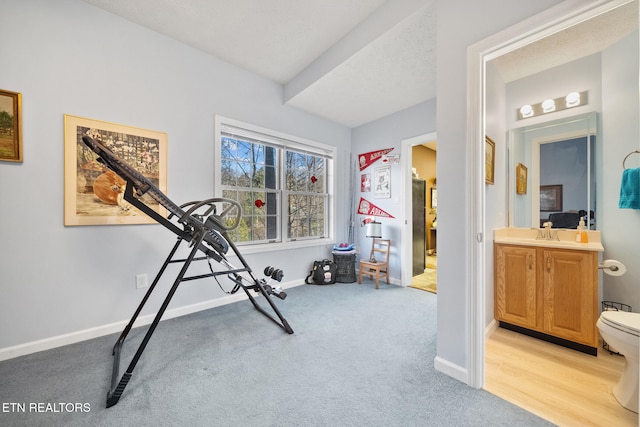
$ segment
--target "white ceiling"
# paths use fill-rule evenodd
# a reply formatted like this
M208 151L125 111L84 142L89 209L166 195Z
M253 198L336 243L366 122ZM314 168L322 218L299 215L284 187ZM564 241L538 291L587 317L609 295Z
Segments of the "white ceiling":
M284 100L287 104L353 128L436 97L436 0L83 0L89 3L157 32L168 36L283 85ZM637 27L637 8L634 14L627 9L601 23L584 25L567 35L563 34L496 60L499 70L507 82L600 50ZM539 56L544 51L544 62Z
M213 55L225 61L256 73L283 85L287 104L351 127L355 127L435 97L435 0L83 0L93 5Z

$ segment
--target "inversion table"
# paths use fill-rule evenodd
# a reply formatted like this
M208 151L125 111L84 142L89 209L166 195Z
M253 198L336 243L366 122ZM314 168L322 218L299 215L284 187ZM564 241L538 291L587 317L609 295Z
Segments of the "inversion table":
M264 269L265 278L259 280L226 233L235 228L240 220L241 208L237 201L224 198L215 198L189 203L179 206L174 203L152 182L117 156L101 142L85 134L82 138L85 145L99 156L98 160L126 181L124 199L176 234L178 239L129 322L121 334L113 349L114 361L110 389L107 396L107 408L117 404L132 375L134 369L180 283L186 281L211 277L226 276L235 284L229 293L234 293L242 289L256 309L281 327L291 335L293 331L274 303L271 298L276 297L284 300L287 294L278 287L272 287L267 280L271 278L279 282L283 277L283 271L269 266ZM121 349L129 332L167 267L171 263L181 263L182 267L125 372L119 380L119 369ZM198 260L208 260L211 273L189 276L185 275L191 263ZM169 212L166 218L146 204L141 198L146 193ZM185 259L173 259L182 243L187 243L191 249ZM269 313L259 304L250 291L264 296L274 314ZM225 256L230 248L243 266L239 267L232 266ZM219 263L222 269L215 271L211 265L211 259ZM197 257L198 252L203 253ZM222 210L218 213L219 206Z

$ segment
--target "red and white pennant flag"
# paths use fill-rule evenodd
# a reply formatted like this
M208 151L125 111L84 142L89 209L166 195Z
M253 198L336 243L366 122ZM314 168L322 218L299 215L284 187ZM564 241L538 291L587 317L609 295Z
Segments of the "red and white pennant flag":
M358 160L360 171L365 169L372 164L378 160L383 156L393 150L393 148L389 148L380 150L364 153L358 155Z
M372 203L361 197L360 200L357 213L363 215L368 215L377 217L394 218L394 217L385 211L381 209Z

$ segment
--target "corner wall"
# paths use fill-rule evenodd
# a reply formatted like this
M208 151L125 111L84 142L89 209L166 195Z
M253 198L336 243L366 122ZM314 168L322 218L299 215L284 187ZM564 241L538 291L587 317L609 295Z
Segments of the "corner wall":
M467 369L469 333L467 328L468 286L476 286L476 278L469 278L470 252L477 237L471 235L469 224L476 219L477 213L468 205L469 197L474 188L468 174L472 153L467 150L467 50L469 46L497 32L561 2L557 0L542 0L534 2L526 2L507 0L489 0L480 2L473 0L448 0L438 2L438 18L437 47L438 51L437 80L438 183L439 191L438 234L448 237L438 241L438 282L442 284L438 290L438 344L437 367L462 380L467 377Z
M400 155L401 149L401 141L406 139L435 131L435 120L436 100L434 99L409 108L394 114L359 127L352 130L352 146L354 158L365 152L393 148L389 155ZM391 198L381 199L374 198L373 182L371 192L360 192L360 186L356 183L355 199L357 203L363 197L391 215L395 218L383 218L377 217L376 220L382 223L383 237L391 239L392 247L390 257L390 276L393 283L400 285L408 285L401 282L402 265L400 261L402 228L404 221L402 217L402 209L404 198L412 196L402 194L401 162L390 166ZM365 216L356 214L355 235L356 244L361 248L371 247L371 240L365 237L365 231L361 224ZM382 165L379 160L361 172L356 168L356 175L359 183L361 174L368 173L372 178L376 168Z

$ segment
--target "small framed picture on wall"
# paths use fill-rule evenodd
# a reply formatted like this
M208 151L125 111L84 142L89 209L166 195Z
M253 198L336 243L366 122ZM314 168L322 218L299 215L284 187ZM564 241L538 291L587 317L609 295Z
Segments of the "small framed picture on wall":
M485 182L492 185L494 184L495 164L495 143L490 137L486 136L485 139Z
M374 193L374 198L390 198L390 166L375 168L374 181L375 188Z
M361 192L370 192L371 190L371 181L370 174L366 173L361 175Z
M21 125L22 121L21 114L21 105L22 99L20 93L0 90L0 161L19 162L23 162L22 135L22 130Z
M519 162L516 168L516 190L517 194L523 195L527 194L527 178L528 171L526 166Z

